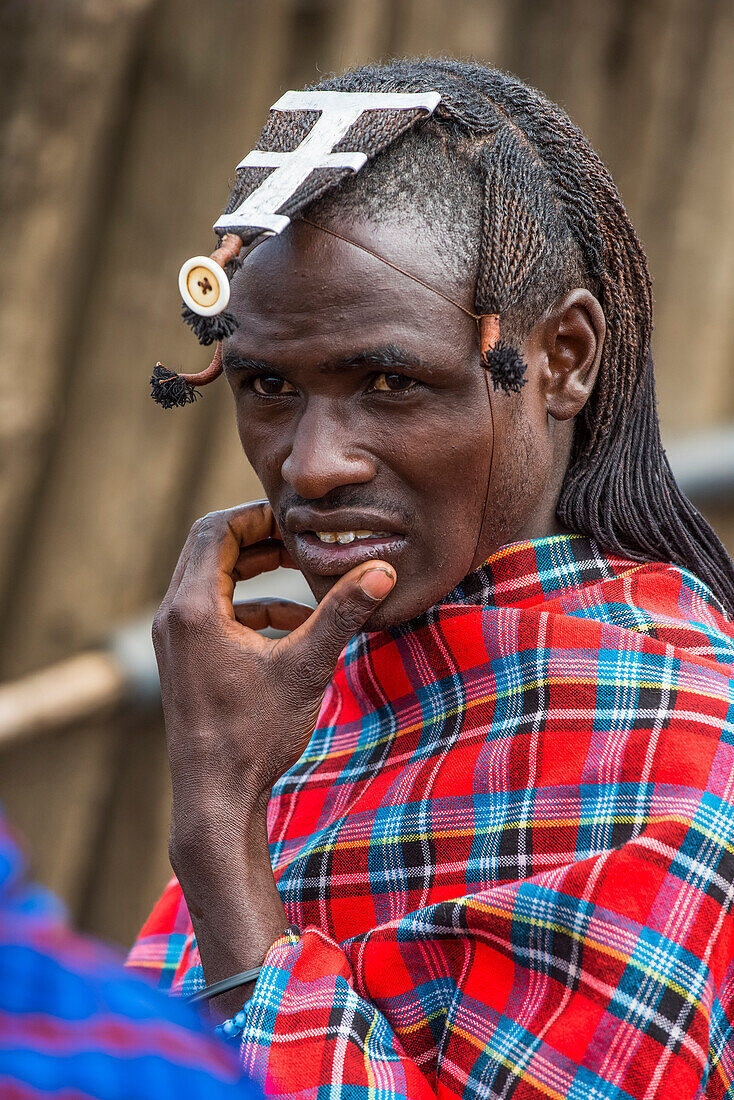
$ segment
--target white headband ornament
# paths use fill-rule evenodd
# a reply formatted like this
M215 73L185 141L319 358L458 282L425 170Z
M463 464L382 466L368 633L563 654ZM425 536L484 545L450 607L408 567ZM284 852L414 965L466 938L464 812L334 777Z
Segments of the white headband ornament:
M234 258L242 246L241 231L247 229L254 238L280 234L290 223L291 218L279 212L302 184L318 169L337 169L357 172L367 163L368 155L359 150L334 152L334 148L364 113L372 111L425 111L431 115L442 98L438 92L412 93L349 92L306 90L286 92L272 107L271 111L319 111L319 117L298 146L291 151L251 150L236 168L274 169L261 184L251 192L235 210L221 216L214 224L214 230L227 231L230 241L225 236L226 256L220 248L211 257L195 256L184 262L179 273L179 288L185 305L194 313L204 318L217 316L226 308L230 297L229 282L222 263Z
M341 180L345 172L357 172L368 162L369 154L360 149L334 151L364 114L373 112L406 113L407 117L382 127L372 119L352 134L348 141L357 145L369 142L372 156L417 122L416 112L434 113L442 98L436 90L420 93L344 92L325 90L288 91L272 106L271 112L318 112L318 117L292 150L254 149L237 166L238 170L254 169L259 182L235 209L220 216L213 228L223 234L220 246L211 256L195 256L184 262L179 273L179 287L183 301L182 315L203 345L218 344L210 366L198 374L177 374L158 362L150 379L152 398L165 409L192 403L198 395L198 387L208 384L222 373L222 340L231 335L238 323L226 310L230 297L230 284L224 267L238 257L244 245L282 232L292 221L284 208L296 215ZM500 339L500 313L474 313L417 277L355 241L351 243L438 294L473 318L478 327L481 360L495 388L517 393L525 383L525 364L516 348ZM262 143L288 141L288 134L266 126L261 137ZM312 179L313 173L324 169L333 172L327 181ZM303 118L291 128L290 139L303 129ZM260 174L263 169L272 169L263 180ZM341 234L325 229L338 238Z
M442 98L438 92L413 93L347 92L310 90L286 92L270 109L274 112L319 112L318 116L299 143L290 151L254 149L238 164L237 169L272 170L247 196L236 209L219 217L213 228L224 233L219 248L210 256L194 256L183 264L179 273L179 288L183 301L182 316L203 345L218 344L211 365L199 374L177 374L158 362L150 379L153 400L166 409L193 403L200 387L209 383L222 373L221 341L233 333L237 321L226 309L231 293L225 265L236 259L245 244L280 233L290 224L290 217L281 211L288 205L291 212L307 205L341 179L345 172L357 172L368 162L368 154L360 149L333 151L362 117L367 112L405 112L406 117L394 125L382 147L413 124L419 111L432 114ZM328 182L312 180L313 172L325 169L334 171ZM364 145L365 136L358 133L348 140ZM269 141L265 128L261 141ZM305 190L293 200L305 183ZM371 153L375 152L373 135Z

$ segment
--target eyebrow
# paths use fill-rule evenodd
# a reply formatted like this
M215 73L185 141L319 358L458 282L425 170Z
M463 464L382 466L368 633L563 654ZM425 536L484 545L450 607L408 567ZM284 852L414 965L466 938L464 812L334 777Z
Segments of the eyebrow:
M261 374L266 373L275 374L279 373L278 368L264 360L257 359L239 356L230 352L224 352L223 357L223 368L226 373L246 373Z
M329 373L350 370L362 369L366 367L382 370L388 370L400 366L411 368L430 370L429 366L417 356L395 345L391 344L380 348L364 350L346 359L338 361L332 364L323 364L322 369Z
M320 369L325 373L332 373L369 368L386 371L400 366L421 370L429 373L435 373L431 367L416 355L391 344L380 348L363 350L348 358L320 363ZM264 360L240 356L226 351L223 357L224 370L229 373L269 374L282 375L283 368Z

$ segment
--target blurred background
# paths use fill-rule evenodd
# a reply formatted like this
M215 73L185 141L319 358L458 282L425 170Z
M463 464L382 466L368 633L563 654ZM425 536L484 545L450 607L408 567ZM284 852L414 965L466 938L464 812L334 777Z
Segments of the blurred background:
M168 782L162 727L148 639L149 616L164 591L189 525L200 513L262 495L240 452L226 384L212 387L192 409L164 413L148 397L148 376L157 358L175 369L199 370L210 360L178 318L177 271L184 258L212 247L211 225L224 205L236 164L254 143L270 105L283 91L362 61L414 53L469 55L513 71L565 106L609 164L650 258L656 293L655 352L664 440L679 478L734 551L734 7L729 0L205 0L0 0L0 255L4 256L0 294L0 463L0 802L27 840L37 875L62 895L80 927L128 944L167 879Z

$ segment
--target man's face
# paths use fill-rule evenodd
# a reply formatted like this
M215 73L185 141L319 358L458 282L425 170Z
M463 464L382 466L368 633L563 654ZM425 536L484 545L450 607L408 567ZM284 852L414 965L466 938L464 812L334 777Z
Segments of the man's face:
M407 620L435 603L498 547L524 534L543 534L534 520L541 488L528 474L535 455L533 417L544 416L527 385L520 395L493 395L495 433L491 487L487 498L493 435L487 384L480 360L476 323L460 309L380 261L306 223L295 223L281 236L256 247L233 282L230 306L240 325L224 346L224 366L235 397L238 427L244 450L267 493L286 547L320 600L339 576L368 558L390 562L397 572L397 586L369 622L372 630ZM380 254L472 310L473 281L452 275L429 228L406 220L378 224L346 222L332 227Z

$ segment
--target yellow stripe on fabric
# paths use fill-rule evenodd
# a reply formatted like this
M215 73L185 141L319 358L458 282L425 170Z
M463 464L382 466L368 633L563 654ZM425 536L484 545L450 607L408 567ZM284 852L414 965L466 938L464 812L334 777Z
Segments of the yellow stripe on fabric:
M399 1035L408 1035L419 1030L436 1019L447 1016L446 1008L442 1008L421 1017L420 1019L413 1023L399 1026Z
M721 1059L719 1056L719 1060L715 1062L712 1067L712 1076L715 1075L719 1078L722 1083L721 1095L725 1096L729 1095L729 1091L734 1083L734 1078L726 1074L724 1066L723 1067Z
M601 824L608 825L640 823L640 816L631 814L602 816L596 815L558 819L545 819L509 817L499 823L487 826L446 829L438 827L423 831L403 832L391 837L378 837L371 835L309 846L309 855L342 850L359 850L366 847L385 848L407 842L432 841L470 836L475 837L486 837L503 832L507 828L524 826L533 830L540 827L551 828L583 827ZM645 829L666 823L675 823L683 826L699 835L715 842L720 847L734 855L734 843L730 842L725 835L719 835L686 817L667 813L643 818ZM292 854L288 854L284 859L285 867L292 863Z
M554 544L566 544L575 539L582 539L587 537L573 532L569 534L550 536L535 540L526 540L522 542L513 542L498 550L485 560L484 565L490 564L509 556L519 556L519 552L526 549L533 549Z
M365 1038L364 1053L364 1062L366 1074L368 1082L368 1096L369 1100L374 1100L377 1092L377 1085L376 1076L372 1067L372 1053L370 1049L370 1042L373 1031L376 1025L377 1015L374 1014L371 1021Z
M522 915L513 910L505 910L484 903L472 896L467 903L467 909L475 909L500 918L507 922L524 925L536 929L553 931L566 935L581 946L594 948L601 953L632 966L647 977L653 977L665 987L675 991L692 1005L699 1005L700 1001L692 996L689 990L665 976L659 971L640 962L632 955L614 948L597 940L590 934L583 935L564 925Z
M462 1028L454 1026L451 1032L461 1037L471 1046L479 1051L488 1053L496 1062L504 1067L517 1077L519 1073L521 1082L530 1084L535 1087L544 1095L554 1100L566 1100L567 1094L559 1092L551 1086L544 1083L536 1076L528 1072L528 1066L519 1064L502 1055L490 1045L478 1041L476 1036Z
M508 700L522 694L529 689L568 686L593 686L656 689L662 691L668 689L670 685L661 679L643 679L631 674L606 677L550 677L525 680L516 687L505 691L488 693L456 706L443 710L438 714L402 727L393 733L361 742L358 751L372 750L389 742L397 743L399 739L423 728L428 730L432 725L461 714L467 714L477 707L488 703ZM354 755L356 746L350 746L327 753L303 754L301 762L312 763L334 761ZM720 702L725 701L723 695L704 691L697 687L687 689L695 696ZM552 716L552 706L545 716ZM590 712L599 708L587 707ZM617 709L612 705L611 710Z

